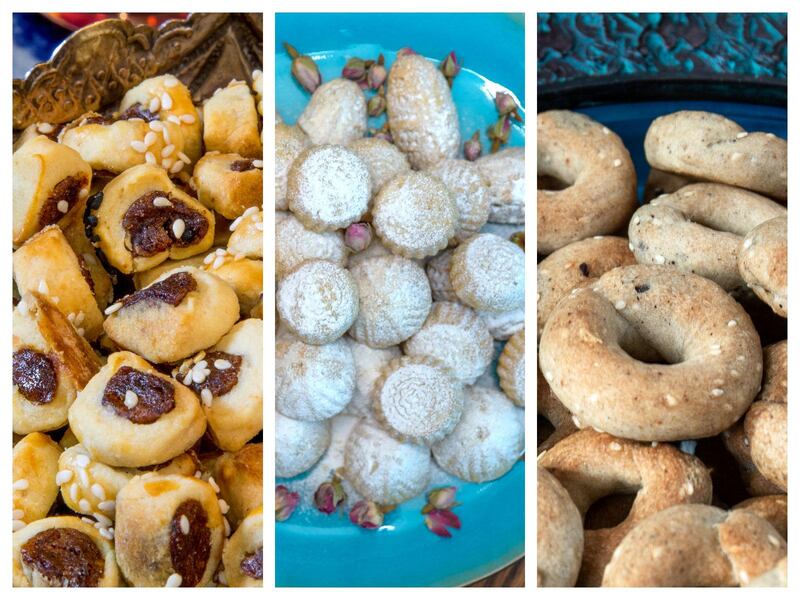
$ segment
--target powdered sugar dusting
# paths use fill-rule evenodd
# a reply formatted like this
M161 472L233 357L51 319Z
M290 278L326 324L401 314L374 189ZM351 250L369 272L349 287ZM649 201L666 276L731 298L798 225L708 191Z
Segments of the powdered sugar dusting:
M489 222L521 224L525 222L525 162L524 147L510 147L493 154L488 154L475 162L482 174L489 182L489 187L487 195L490 206Z
M291 419L276 411L275 416L275 472L277 477L293 477L310 469L327 450L331 438L329 421L318 421L314 422Z
M446 159L428 171L430 174L440 179L445 185L455 200L459 215L457 228L454 237L461 242L479 231L486 223L489 216L488 179L483 176L478 166L473 162L462 159Z
M383 349L372 348L349 337L344 338L352 350L356 373L356 387L351 402L345 409L345 413L363 417L372 415L372 392L374 383L380 376L383 369L391 360L400 356L401 352L399 346L393 346Z
M310 259L320 259L329 261L343 267L347 260L347 253L342 234L338 231L324 232L315 232L308 229L292 214L278 212L276 216L275 251L275 261L276 277L280 279L303 262Z
M451 268L451 281L458 296L465 303L474 308L491 312L504 312L521 308L524 304L524 252L515 244L492 234L479 234L459 246L455 251Z
M357 83L343 78L337 78L322 84L316 89L297 122L315 145L326 144L338 144L345 145L365 135L367 127L367 110L365 97Z

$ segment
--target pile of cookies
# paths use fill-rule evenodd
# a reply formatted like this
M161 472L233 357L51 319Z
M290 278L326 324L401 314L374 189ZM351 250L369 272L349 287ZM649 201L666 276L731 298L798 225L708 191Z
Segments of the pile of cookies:
M654 119L644 139L644 151L651 168L643 206L637 203L635 171L627 148L613 131L581 113L551 110L538 115L538 315L538 552L537 586L720 586L785 585L787 514L787 143L771 133L749 132L722 115L683 110Z
M13 584L18 587L175 586L262 585L262 452L263 358L262 337L263 253L262 74L256 70L251 84L235 80L197 107L187 87L173 75L153 76L126 92L118 106L102 114L93 112L65 124L35 123L18 135L13 159L13 265L15 288L13 319Z
M396 57L386 80L388 136L368 136L368 114L364 93L356 82L339 77L318 86L294 126L276 116L276 389L276 473L290 490L299 492L303 505L311 506L318 485L335 477L346 492L345 509L363 499L385 508L419 496L437 481L437 466L462 480L484 483L507 473L524 452L524 250L509 238L524 230L524 149L511 146L472 162L459 157L461 149L458 115L448 83L435 64L410 51Z

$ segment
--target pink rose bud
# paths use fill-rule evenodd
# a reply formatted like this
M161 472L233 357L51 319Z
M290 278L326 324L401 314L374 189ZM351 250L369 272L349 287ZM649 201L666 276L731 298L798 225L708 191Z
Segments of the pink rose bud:
M445 77L451 82L461 70L461 66L458 61L454 51L451 51L440 64L440 69Z
M477 160L482 154L482 145L480 139L480 132L476 131L470 139L465 142L464 147L464 155L466 160L471 161Z
M396 56L398 58L405 56L415 55L417 54L412 48L408 47L403 47L397 51Z
M385 97L381 94L376 94L368 101L367 106L368 115L372 117L377 117L384 113L386 109L386 101Z
M460 529L461 524L457 515L448 509L434 509L425 515L424 521L429 530L438 536L450 538L452 535L448 528Z
M354 505L350 511L349 515L351 522L365 529L378 529L383 523L384 516L377 504L371 501L361 500Z
M364 250L370 245L372 238L372 232L370 223L354 223L348 226L345 231L344 241L346 246L355 252L360 252Z
M497 92L496 95L495 102L497 110L500 115L508 115L515 120L521 122L522 120L518 112L519 108L514 99L510 94L503 92Z
M325 482L321 484L315 493L314 498L315 504L319 511L328 514L332 514L336 509L344 500L346 496L340 481L335 475L331 482Z
M354 81L359 81L363 79L366 73L365 64L363 60L356 57L348 59L348 61L342 71L342 77Z
M372 89L377 89L381 87L385 81L387 76L386 68L383 65L375 63L370 67L367 75L367 79Z
M275 517L277 521L285 521L291 516L299 503L300 497L298 493L289 491L284 485L277 486L275 491L276 495L275 502Z
M457 505L455 500L457 487L452 486L432 490L428 495L428 504L434 509L449 509Z

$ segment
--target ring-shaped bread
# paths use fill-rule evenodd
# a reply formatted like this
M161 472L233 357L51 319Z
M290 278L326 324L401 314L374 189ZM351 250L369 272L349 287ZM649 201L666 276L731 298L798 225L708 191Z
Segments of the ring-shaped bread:
M568 493L557 479L544 468L537 467L537 587L572 587L576 582L582 560L584 535L581 515Z
M776 314L782 317L788 317L788 243L787 216L783 215L763 222L747 234L742 242L738 260L739 271L744 281L762 301L769 305Z

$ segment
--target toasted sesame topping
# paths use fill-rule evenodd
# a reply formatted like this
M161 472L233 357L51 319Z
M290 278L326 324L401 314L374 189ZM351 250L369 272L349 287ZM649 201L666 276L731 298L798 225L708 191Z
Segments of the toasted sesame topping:
M75 459L75 463L79 466L85 468L90 464L90 459L88 455L84 454L78 454Z
M745 238L744 242L743 243L743 247L746 249L750 248L751 244L752 246L753 240L750 238Z
M731 160L735 161L741 159L743 155L741 154L743 153L735 152L731 155Z
M135 140L130 143L131 148L136 151L143 154L147 152L147 145L143 141Z
M170 110L173 105L173 101L171 96L167 92L163 92L161 96L161 107L165 110Z
M29 481L26 479L19 479L14 481L12 487L13 491L23 491L29 488Z
M201 399L203 403L206 407L210 407L213 400L213 395L209 388L203 388L201 391Z
M69 203L65 200L60 200L57 204L57 210L63 214L67 213L69 209Z
M84 512L88 513L91 509L91 505L90 505L89 501L84 498L83 498L79 501L78 505L81 511Z
M553 377L553 373L549 371L545 371L544 374L546 380L549 381L553 381L554 375Z
M19 519L14 519L12 522L12 532L14 532L18 531L26 526L28 524L24 521Z
M168 171L172 174L174 174L179 172L184 168L184 164L182 160L177 160Z
M107 307L104 312L105 315L110 315L122 308L122 304L121 302L117 302Z
M186 515L182 513L179 523L181 532L185 535L188 535L190 528L190 524L188 519Z
M665 264L666 260L665 256L659 255L655 255L654 258L654 262L657 264L661 265Z
M49 289L47 284L45 280L41 279L40 279L38 284L38 288L37 288L39 293L47 295L49 294Z
M160 208L165 207L172 207L173 205L171 201L167 197L159 196L153 199L153 205Z
M181 124L181 120L178 116L174 115L169 115L167 118L168 121L173 123L179 125Z
M146 163L152 165L156 165L157 163L155 156L152 152L149 151L145 153L145 159Z
M625 308L626 306L626 304L624 300L618 300L614 305L617 310L621 310Z
M622 162L620 159L615 159L613 162L613 166L616 168L621 166Z
M57 472L55 479L56 485L60 486L67 483L71 480L73 476L73 472L68 469L64 469L66 470L61 470Z
M712 396L717 397L721 396L724 394L724 390L720 388L713 388L711 392Z
M182 583L182 576L177 573L172 573L167 579L165 583L165 587L180 587Z
M37 125L37 129L39 133L47 134L52 133L55 129L52 124L46 122L42 122Z
M610 443L608 447L611 451L618 452L622 450L622 446L617 442L615 441Z
M181 161L185 164L191 164L191 160L186 154L181 151L180 150L177 154L178 159Z
M186 124L191 124L195 123L196 119L194 115L190 114L184 114L180 116L180 121L181 121Z
M670 394L665 394L664 398L668 406L673 406L677 405L678 402L676 398Z
M130 390L126 390L124 401L124 405L129 409L133 409L137 405L139 401L138 395L134 391Z
M176 219L172 225L172 232L176 239L180 239L184 233L186 229L186 223L181 219Z
M220 509L223 515L227 514L230 508L228 504L224 499L220 498L218 501Z

